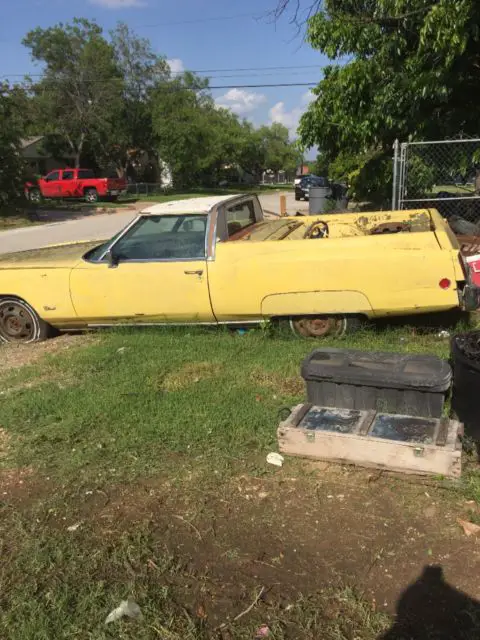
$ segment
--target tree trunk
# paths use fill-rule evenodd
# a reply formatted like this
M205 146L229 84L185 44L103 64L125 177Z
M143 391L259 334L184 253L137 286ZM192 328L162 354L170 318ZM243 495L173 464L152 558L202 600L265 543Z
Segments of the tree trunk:
M81 156L84 144L85 139L85 135L86 134L82 133L77 147L75 153L75 167L76 169L80 168L81 158Z

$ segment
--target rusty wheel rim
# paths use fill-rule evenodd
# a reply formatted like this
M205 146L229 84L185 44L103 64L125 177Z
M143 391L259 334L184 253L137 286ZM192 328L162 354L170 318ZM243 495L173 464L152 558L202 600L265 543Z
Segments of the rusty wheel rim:
M342 317L324 316L322 317L309 317L294 319L291 320L291 327L294 333L302 337L311 338L322 338L328 336L340 336L345 332L346 324L346 319Z
M20 303L12 301L0 303L0 339L11 342L28 342L34 340L36 333L36 323L34 318L25 306Z

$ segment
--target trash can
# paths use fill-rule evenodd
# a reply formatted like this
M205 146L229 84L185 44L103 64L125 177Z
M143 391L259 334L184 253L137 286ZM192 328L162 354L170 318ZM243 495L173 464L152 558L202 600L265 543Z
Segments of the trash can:
M402 415L441 418L446 394L450 387L452 376L451 368L448 363L435 356L361 351L326 348L313 351L303 362L301 374L306 382L308 401L316 405L348 409L371 410Z
M311 186L309 190L309 214L314 215L322 213L326 211L328 201L331 196L331 189L328 187L317 187Z
M480 331L475 331L464 334L453 336L451 343L451 355L453 366L452 408L460 421L464 423L465 434L475 440L480 442Z

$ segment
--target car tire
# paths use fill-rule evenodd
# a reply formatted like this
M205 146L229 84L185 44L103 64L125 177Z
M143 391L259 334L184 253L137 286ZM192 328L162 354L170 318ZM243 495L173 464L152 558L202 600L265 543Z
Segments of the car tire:
M87 188L84 193L85 201L88 203L92 204L97 203L99 198L97 190L94 188Z
M40 189L36 188L33 188L29 190L28 195L28 199L31 203L35 204L39 204L40 203L42 199L42 195Z
M359 316L335 315L324 315L320 316L290 317L289 322L292 332L298 337L305 338L313 338L340 337L357 331L364 325L364 321Z
M33 308L25 301L19 298L10 296L6 297L0 297L0 342L9 343L28 343L39 342L45 340L53 334L54 330L49 324L42 320Z
M295 201L300 201L301 199L299 196L295 195Z

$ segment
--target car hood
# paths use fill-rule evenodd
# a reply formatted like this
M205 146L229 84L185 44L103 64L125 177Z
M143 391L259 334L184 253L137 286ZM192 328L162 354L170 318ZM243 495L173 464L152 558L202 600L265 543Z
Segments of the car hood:
M81 242L53 245L41 248L0 255L0 269L43 268L59 268L74 267L82 258L85 253L101 243L101 241L91 241L89 242Z

